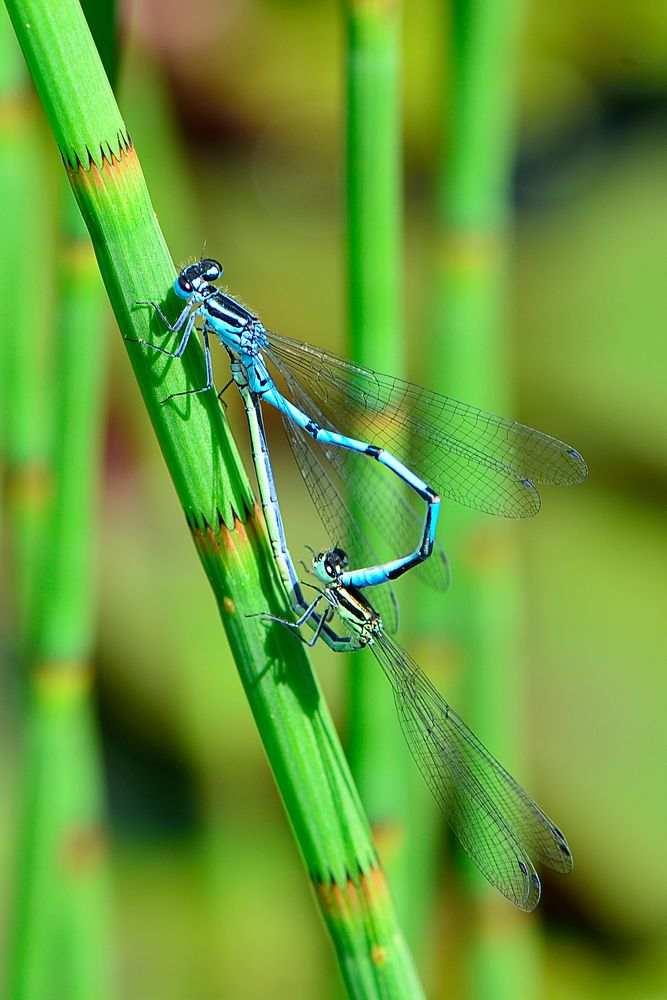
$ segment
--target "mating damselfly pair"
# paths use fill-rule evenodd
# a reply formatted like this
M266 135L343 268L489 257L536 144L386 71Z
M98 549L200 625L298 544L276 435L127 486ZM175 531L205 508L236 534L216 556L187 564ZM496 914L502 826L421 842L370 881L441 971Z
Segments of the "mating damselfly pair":
M223 269L215 259L203 259L180 270L173 289L187 303L172 325L157 303L151 303L168 330L181 336L174 351L142 340L145 345L173 357L182 356L199 317L206 361L206 384L177 395L209 391L213 384L209 334L217 336L231 357L233 378L242 394L249 426L260 493L276 561L296 617L289 627L308 626L334 650L370 647L392 686L400 722L413 755L452 829L483 874L518 907L529 911L539 902L540 884L534 865L538 862L562 872L571 870L572 857L564 836L464 724L390 634L397 628L397 606L390 583L411 569L438 589L446 589L449 577L446 556L435 540L441 495L490 513L519 517L535 514L541 505L537 486L575 484L586 477L586 464L577 450L546 434L398 379L372 372L321 349L269 332L256 316L216 286ZM313 570L320 586L314 602L306 602L287 545L262 418L263 401L279 409L295 458L331 539L331 548L313 557ZM402 550L415 521L415 511L389 479L390 472L426 504L418 543L407 553L381 562L342 498L345 486L352 481L358 506L368 514L394 552ZM331 625L337 618L345 629L340 636ZM372 604L362 591L375 587Z

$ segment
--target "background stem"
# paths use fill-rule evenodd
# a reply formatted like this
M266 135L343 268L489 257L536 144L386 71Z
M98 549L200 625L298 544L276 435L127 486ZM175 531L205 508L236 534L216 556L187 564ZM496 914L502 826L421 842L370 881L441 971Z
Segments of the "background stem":
M351 357L362 365L400 373L403 366L401 251L402 229L400 74L401 17L399 3L361 3L351 0L345 5L346 31L346 168L348 324ZM396 725L395 710L392 695L369 650L361 650L350 660L348 723L351 766L371 820L403 920L410 926L411 894L408 887L405 836L409 773ZM373 543L378 538L370 518L358 506L353 514Z
M24 783L14 919L15 938L10 973L11 997L47 997L54 980L65 967L68 993L73 997L111 996L110 929L105 838L102 832L103 794L96 734L92 717L90 659L95 629L92 550L100 461L103 402L101 388L103 341L99 335L105 312L98 272L86 232L70 191L63 189L68 210L58 287L60 308L54 354L53 413L47 424L52 442L49 465L54 490L35 553L34 592L26 631L29 684L24 755ZM43 394L43 387L34 383L25 387L31 401Z
M463 0L452 6L445 63L449 68L448 139L438 178L436 263L437 278L427 354L451 395L509 415L515 408L510 344L507 321L509 257L512 233L511 176L515 153L515 115L519 37L523 16L523 0L490 3L483 0ZM456 507L446 510L447 545L454 567L454 583L446 611L456 661L464 665L462 699L467 721L511 772L525 773L518 764L521 752L524 683L521 656L521 588L514 524ZM507 908L499 908L495 892L462 860L469 893L477 915L467 954L467 976L472 995L486 998L508 996L520 980L527 995L535 995L535 964L531 925Z

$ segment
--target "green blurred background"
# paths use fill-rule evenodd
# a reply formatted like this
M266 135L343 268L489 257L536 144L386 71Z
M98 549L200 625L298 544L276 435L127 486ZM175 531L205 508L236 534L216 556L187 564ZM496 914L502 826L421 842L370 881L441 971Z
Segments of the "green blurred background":
M529 7L520 70L519 147L513 186L516 223L511 312L518 418L574 443L589 461L590 480L580 489L547 492L541 516L518 527L526 619L523 642L527 663L526 772L517 775L566 831L576 858L572 876L545 880L541 917L542 995L550 997L667 997L667 892L665 764L667 760L664 581L665 519L665 287L667 184L667 6L653 2L535 2ZM147 421L120 340L109 324L108 424L99 557L98 703L109 798L119 996L144 1000L335 995L337 974L206 584ZM277 331L346 352L342 216L343 33L337 4L282 0L192 0L191 4L137 0L124 11L119 99L176 263L206 252L223 259L228 287ZM433 276L434 182L440 145L445 11L437 0L412 0L404 14L405 248L408 367L417 368ZM21 738L20 694L5 614L0 711L0 919L5 926L12 878ZM464 995L454 947L457 914L443 861L438 906L419 950L429 997ZM281 496L293 552L325 540L292 463L278 420L267 414L274 462L283 470ZM344 670L334 656L318 650L314 656L325 691L342 720ZM248 452L243 422L230 392L229 411L245 456ZM44 128L43 156L54 179L61 166ZM46 182L45 213L56 217L55 183ZM217 351L217 383L227 380L225 357ZM455 381L437 387L458 396ZM526 995L517 981L512 997Z

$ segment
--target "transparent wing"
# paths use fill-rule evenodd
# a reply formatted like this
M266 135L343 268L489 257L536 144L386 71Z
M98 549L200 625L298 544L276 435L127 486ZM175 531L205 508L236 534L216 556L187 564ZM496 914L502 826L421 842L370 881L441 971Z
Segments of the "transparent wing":
M329 476L318 455L304 435L286 415L282 414L286 434L296 461L332 545L343 549L347 554L353 569L376 565L378 561L370 543L353 518L337 487ZM386 622L387 629L391 632L397 631L399 619L398 603L389 583L373 588L373 599L378 612Z
M486 512L513 517L529 516L539 511L540 499L536 485L567 485L580 482L588 475L585 461L575 449L546 434L394 377L378 374L311 345L270 333L271 355L281 359L317 403L327 418L342 432L364 437L392 452L441 495Z
M491 754L447 703L405 651L391 637L384 635L371 646L392 686L401 726L413 756L433 794L459 841L485 877L519 908L530 911L538 904L541 888L534 864L539 863L564 874L572 869L572 855L564 835Z
M321 445L294 428L292 422L283 415L284 424L295 458L333 544L341 546L349 553L351 568L358 569L378 562L372 547L355 521L342 497L347 487L353 488L358 507L374 526L378 537L384 541L392 559L408 553L415 547L422 531L424 510L419 514L393 485L394 475L366 457L342 448ZM333 430L338 429L325 415L315 401L280 360L269 351L268 355L280 374L291 399L304 412L323 427ZM447 590L450 582L450 569L447 557L440 543L436 541L430 558L410 571L439 592ZM340 486L336 484L322 462L320 455L325 457ZM386 625L391 632L393 619L389 618ZM350 539L349 549L341 541L346 538ZM340 531L339 539L335 540L334 531ZM384 617L385 612L378 606L377 611Z

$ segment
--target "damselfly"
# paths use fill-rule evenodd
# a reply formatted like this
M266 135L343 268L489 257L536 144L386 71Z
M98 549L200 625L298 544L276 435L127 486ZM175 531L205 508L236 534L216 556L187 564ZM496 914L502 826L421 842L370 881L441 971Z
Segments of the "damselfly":
M513 517L534 515L540 508L539 484L568 485L582 481L588 472L581 454L563 442L526 426L393 377L372 372L317 347L269 332L254 314L215 286L223 267L214 259L203 259L181 269L173 289L187 304L172 325L156 302L151 303L170 332L184 332L175 351L140 340L148 346L172 357L182 357L199 315L203 319L202 333L206 362L206 384L177 395L204 392L213 386L209 333L215 334L244 370L250 392L280 410L297 460L303 471L306 451L319 445L342 482L353 481L358 508L367 511L394 552L404 545L404 538L395 538L402 522L391 499L378 495L377 479L368 477L369 462L352 474L353 454L365 454L392 471L428 504L419 546L401 561L397 572L424 562L432 551L441 495L487 512ZM367 441L378 438L391 452ZM284 386L285 393L281 392L269 367ZM295 433L295 426L305 432L306 438ZM381 581L369 578L368 585Z
M484 876L504 895L521 910L530 911L538 904L542 887L535 867L538 863L561 873L568 873L573 867L573 857L564 835L461 720L402 647L386 631L381 617L359 588L342 583L348 568L347 554L339 548L313 555L313 572L323 587L296 624L270 615L264 616L298 631L309 615L318 616L318 628L307 644L312 646L337 614L348 634L328 643L339 651L369 647L392 686L397 713L407 744L430 789L458 840Z

